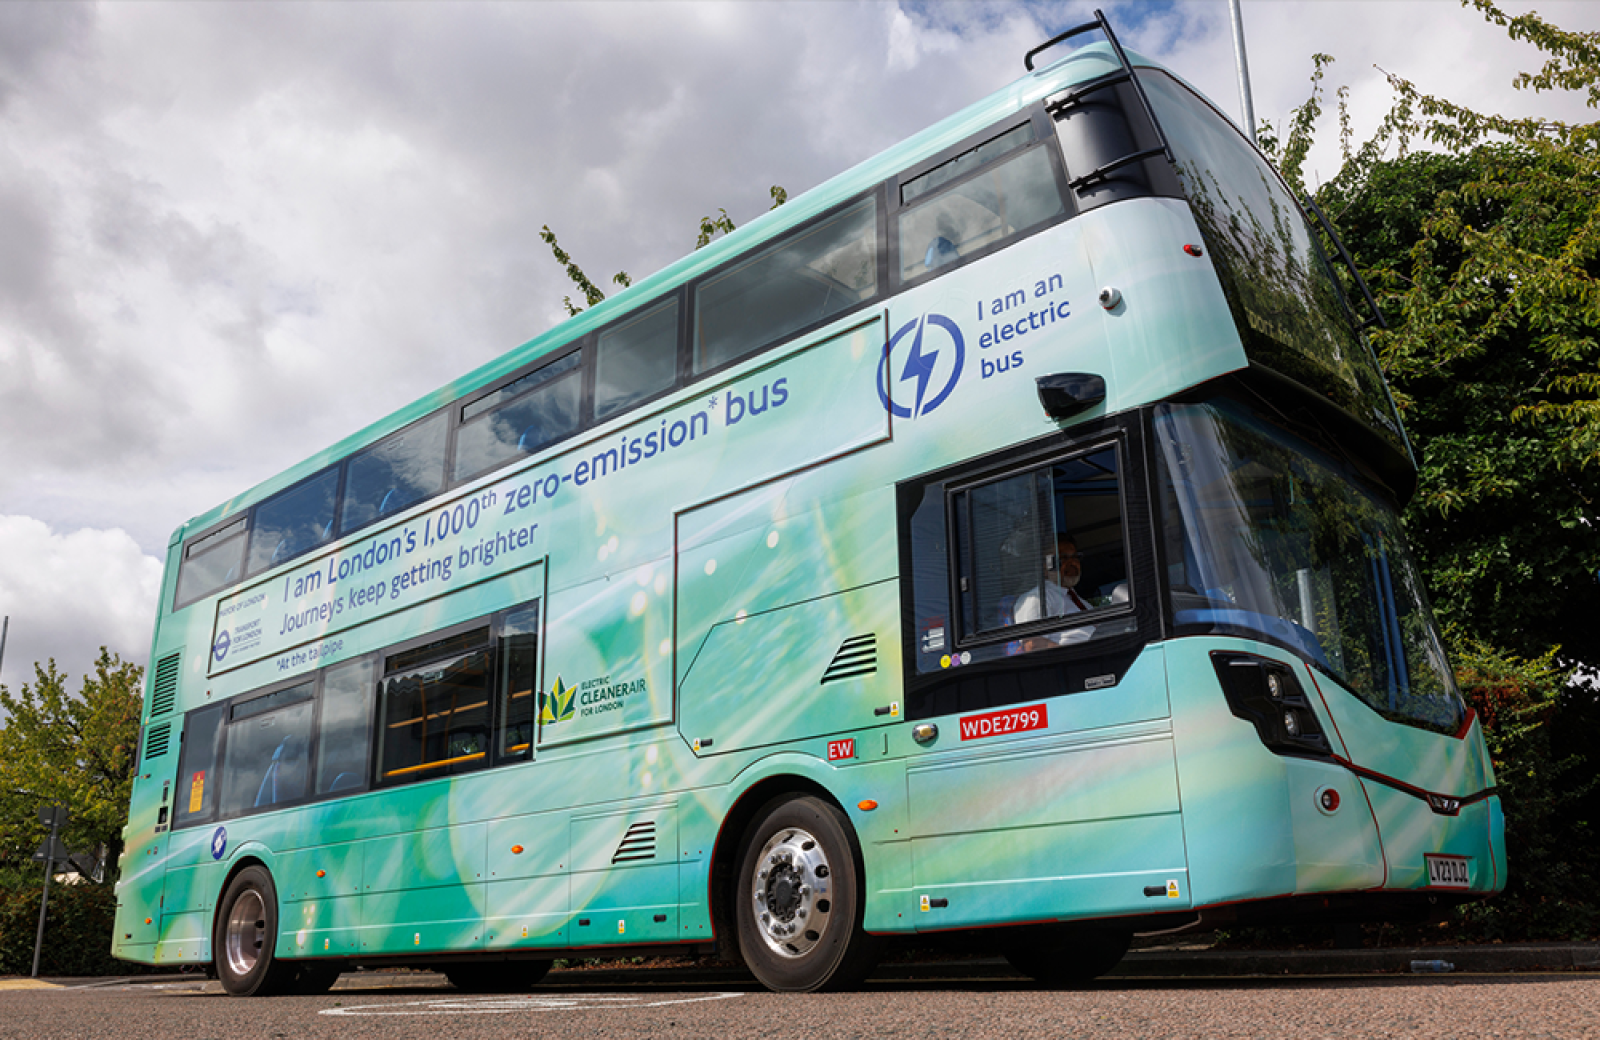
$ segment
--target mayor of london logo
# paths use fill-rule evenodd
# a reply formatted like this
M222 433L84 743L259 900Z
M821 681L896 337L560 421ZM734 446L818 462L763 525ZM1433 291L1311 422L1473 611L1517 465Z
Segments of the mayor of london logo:
M958 383L963 370L965 349L961 329L952 319L940 314L928 313L903 325L893 334L878 370L877 387L882 404L895 416L908 419L931 412L945 402Z
M223 630L217 637L214 643L213 648L214 659L220 663L226 656L231 644L230 636L228 630Z

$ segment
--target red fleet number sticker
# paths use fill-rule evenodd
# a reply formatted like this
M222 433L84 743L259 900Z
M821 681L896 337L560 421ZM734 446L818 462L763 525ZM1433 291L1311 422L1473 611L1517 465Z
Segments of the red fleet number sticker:
M828 761L834 761L851 759L855 758L855 743L854 738L831 741L828 744Z
M1039 704L969 716L963 716L959 721L961 740L978 739L1006 734L1048 728L1047 705Z

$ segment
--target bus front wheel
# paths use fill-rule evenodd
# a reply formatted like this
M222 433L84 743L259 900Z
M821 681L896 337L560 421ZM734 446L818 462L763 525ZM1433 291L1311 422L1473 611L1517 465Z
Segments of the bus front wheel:
M265 996L285 991L296 977L295 966L274 958L278 926L278 912L275 886L269 872L261 866L250 866L239 872L228 885L220 904L221 910L216 919L213 950L217 974L225 991L234 996Z
M862 981L876 962L876 943L861 927L863 909L859 846L847 816L833 804L810 795L788 795L767 803L746 832L737 876L736 917L740 949L746 964L762 984L775 991L810 991L847 988Z

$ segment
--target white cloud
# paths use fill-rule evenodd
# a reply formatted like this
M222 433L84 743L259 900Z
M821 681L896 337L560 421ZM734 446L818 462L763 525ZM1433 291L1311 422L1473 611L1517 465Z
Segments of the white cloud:
M161 561L143 553L129 535L120 529L102 530L82 529L61 535L34 518L0 515L0 615L10 616L1 680L14 691L33 680L33 665L53 658L61 670L77 678L90 670L99 645L141 665L147 660L161 578Z
M770 184L802 191L1020 76L1024 52L1091 13L1092 2L1063 3L761 3L316 4L0 3L0 513L11 516L0 571L14 628L6 675L29 653L54 653L81 668L102 641L140 657L154 601L148 570L175 527L560 321L567 284L536 233L547 222L596 281L622 268L641 278L690 249L699 217L725 207L741 224L766 209ZM1374 126L1388 100L1374 61L1430 90L1495 110L1546 111L1553 102L1511 92L1510 75L1535 63L1532 51L1452 3L1272 3L1244 4L1258 114L1279 121L1304 98L1312 50L1336 54L1332 83L1350 82L1359 131ZM1126 43L1168 63L1232 114L1239 109L1225 4L1107 2ZM1600 5L1556 4L1539 10L1570 28L1595 28ZM87 582L38 584L43 559ZM1327 177L1333 153L1321 150L1310 168ZM27 651L31 625L54 634Z

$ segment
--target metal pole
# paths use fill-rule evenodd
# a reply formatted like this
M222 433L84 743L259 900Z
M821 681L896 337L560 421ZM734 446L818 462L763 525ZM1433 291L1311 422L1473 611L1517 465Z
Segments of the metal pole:
M3 625L0 625L0 674L3 674L3 663L5 644L9 626L9 616L5 616Z
M1228 0L1234 36L1234 47L1235 51L1244 128L1252 144L1258 144L1256 122L1252 103L1241 10L1239 0Z
M53 854L58 841L62 812L58 809L52 813L50 833L45 850L44 882L33 957L31 977L38 978L39 964L46 921L49 890L54 863Z

